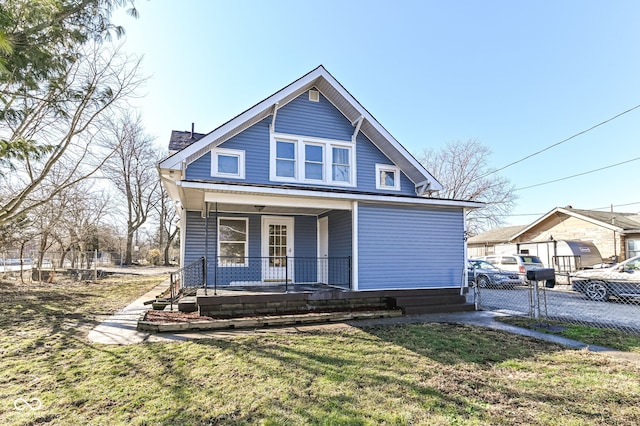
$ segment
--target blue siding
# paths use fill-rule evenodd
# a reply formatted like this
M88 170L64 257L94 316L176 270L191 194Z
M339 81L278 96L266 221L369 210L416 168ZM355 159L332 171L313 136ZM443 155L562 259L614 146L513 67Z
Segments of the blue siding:
M462 209L438 209L419 207L403 207L380 205L361 204L358 211L359 277L359 288L363 290L401 288L399 289L460 287L464 266L464 217Z
M234 214L221 212L218 217L236 217L249 219L249 264L245 267L218 267L215 260L217 255L216 225L217 221L215 214L211 213L208 222L208 250L205 250L206 242L205 219L201 217L200 212L188 211L186 216L185 259L185 265L203 256L207 256L207 281L209 286L213 286L217 276L217 285L226 286L232 281L258 281L262 280L261 255L261 215ZM294 228L294 257L317 258L317 218L313 216L296 216ZM301 267L295 270L296 274L295 278L296 282L304 281L308 282L317 280L317 265L315 261L307 260L301 262Z
M296 260L294 282L316 282L318 274L317 269L317 216L297 216L295 219L294 229L295 233L294 242L294 256L300 260Z
M351 211L333 211L328 213L328 229L329 263L328 267L329 275L329 282L334 283L343 284L350 281L348 274L350 272L344 270L346 266L343 258L352 257L352 216Z
M350 141L354 128L346 117L336 108L321 94L319 102L315 102L309 101L309 96L307 91L278 110L276 121L276 132L330 139L346 141Z
M358 189L363 191L393 194L415 195L415 186L405 174L401 172L401 184L400 191L390 190L382 190L376 189L376 181L375 164L394 165L364 134L359 133L356 138L357 183Z
M220 148L232 149L245 151L245 180L241 182L258 183L269 183L269 126L271 122L271 117L268 117L251 127L221 144ZM186 175L187 180L219 181L226 179L219 178L213 178L211 175L211 154L207 153L187 166ZM238 179L227 179L227 181L238 182Z
M354 128L336 108L321 95L318 103L309 101L307 92L277 111L276 128L278 132L340 140L350 141ZM240 150L245 151L245 183L258 184L274 184L269 179L269 157L270 139L269 128L272 117L267 117L255 125L221 144L220 148ZM383 194L394 194L415 195L415 185L401 171L401 191L376 190L375 164L393 164L367 137L359 132L356 144L356 167L357 183L356 190ZM238 179L215 178L211 176L211 154L207 153L186 166L186 180L239 182ZM303 186L329 186L313 184L294 183Z

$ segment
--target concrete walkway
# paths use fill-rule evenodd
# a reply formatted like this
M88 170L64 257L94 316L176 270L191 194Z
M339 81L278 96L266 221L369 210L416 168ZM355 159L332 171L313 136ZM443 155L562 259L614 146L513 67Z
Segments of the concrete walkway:
M168 288L168 279L138 299L94 328L88 335L89 341L93 343L112 345L125 345L146 342L160 342L181 341L193 339L208 338L220 339L241 335L250 335L272 333L286 334L318 329L342 329L352 327L363 327L373 325L419 323L456 323L473 325L530 337L562 345L574 349L579 349L602 353L617 358L640 364L640 354L620 351L605 347L592 345L555 335L540 332L529 329L506 324L495 319L508 314L491 311L475 311L451 313L431 314L398 317L348 321L344 322L289 326L274 328L246 329L238 329L177 333L164 333L154 334L137 330L137 323L142 314L152 306L144 305L145 301L153 300Z

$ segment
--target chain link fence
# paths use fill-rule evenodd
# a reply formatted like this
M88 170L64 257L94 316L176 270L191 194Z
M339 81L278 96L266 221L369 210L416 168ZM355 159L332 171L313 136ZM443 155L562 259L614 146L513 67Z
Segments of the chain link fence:
M121 265L121 258L120 253L95 251L88 252L71 250L64 252L41 252L26 250L22 251L16 250L0 251L0 274L9 277L20 277L24 280L52 282L59 279L94 280L104 275L103 268Z
M543 282L515 286L511 288L473 287L468 294L468 303L475 303L478 309L499 311L512 315L544 320L555 320L568 323L615 330L640 335L640 270L607 270L585 271L582 277L564 277L557 282L565 282L552 288L546 288Z

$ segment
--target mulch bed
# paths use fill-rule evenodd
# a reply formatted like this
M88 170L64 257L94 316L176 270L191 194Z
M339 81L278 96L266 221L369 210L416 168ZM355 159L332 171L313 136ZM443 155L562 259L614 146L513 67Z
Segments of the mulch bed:
M198 312L190 312L190 313L170 311L150 310L145 314L144 321L163 323L175 323L195 321L212 321L218 319L230 319L231 317L227 315L223 316L200 316ZM349 312L372 311L385 310L388 308L376 307L357 307L353 308L333 309L318 309L310 311L291 311L276 313L272 315L242 315L237 317L248 318L253 318L269 316L295 315L315 313L338 312Z
M174 312L153 310L149 310L146 314L144 319L145 321L165 323L187 322L194 321L203 321L214 320L214 318L206 316L201 316L196 312L192 312L188 313L184 312Z

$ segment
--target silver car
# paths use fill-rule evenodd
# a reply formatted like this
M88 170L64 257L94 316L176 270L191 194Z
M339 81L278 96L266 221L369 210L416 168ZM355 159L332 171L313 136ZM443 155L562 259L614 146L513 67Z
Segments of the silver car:
M596 301L606 301L612 296L621 298L630 297L640 297L640 256L637 256L607 268L593 269L579 271L571 275L572 286L574 290L583 293L590 299Z
M487 261L476 259L468 259L468 280L470 286L476 285L481 288L492 287L497 287L512 288L522 283L517 273L507 271L503 271Z

